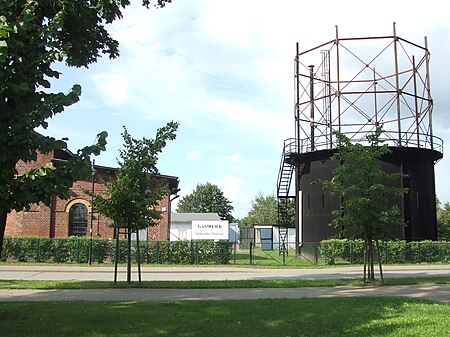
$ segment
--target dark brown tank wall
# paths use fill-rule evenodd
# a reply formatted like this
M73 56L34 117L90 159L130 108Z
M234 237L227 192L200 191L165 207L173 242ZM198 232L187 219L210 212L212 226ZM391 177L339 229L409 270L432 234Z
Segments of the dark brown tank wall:
M393 237L410 241L428 239L435 240L437 235L434 166L434 162L443 156L439 152L425 149L393 147L391 154L383 158L383 168L388 172L403 172L407 176L392 183L396 187L408 187L408 193L403 197L391 197L391 202L398 205L407 226L389 230ZM341 207L339 198L331 197L328 191L323 191L321 184L312 184L318 179L328 180L332 178L332 172L340 163L330 159L335 150L323 150L302 154L294 160L299 166L299 190L302 197L301 206L301 242L317 242L331 237L338 233L338 229L329 225L333 218L332 211Z
M327 150L322 151L318 151L302 154L300 158L299 189L302 193L301 212L301 242L318 242L326 238L330 238L338 233L338 229L334 228L330 224L333 218L332 211L340 206L340 198L332 197L328 191L324 191L321 184L312 184L318 179L327 180L331 179L333 170L339 165L339 161L333 161L329 159L333 154L333 151Z
M405 196L404 203L404 218L407 225L405 228L405 239L409 241L424 240L424 239L437 240L436 202L435 183L434 164L436 160L442 158L442 154L436 151L426 149L410 148L391 148L393 152L385 158L386 161L400 165L405 176L403 180L403 186L408 188L408 192Z

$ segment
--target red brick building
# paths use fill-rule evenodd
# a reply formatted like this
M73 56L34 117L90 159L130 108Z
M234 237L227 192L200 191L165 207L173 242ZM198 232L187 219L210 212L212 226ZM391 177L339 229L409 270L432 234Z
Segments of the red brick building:
M108 218L97 213L91 204L91 197L83 191L94 190L95 193L104 191L105 187L99 182L102 180L107 181L114 178L116 169L114 168L95 165L93 177L86 180L75 182L70 190L70 198L65 200L53 196L49 207L41 203L31 205L30 209L18 212L13 211L8 215L5 234L12 237L17 236L59 237L76 236L89 236L91 225L93 237L114 238L114 229L108 226L113 222ZM168 240L171 209L171 195L177 193L179 181L177 177L163 175L159 175L160 179L165 180L170 191L161 201L158 207L164 214L158 226L150 227L144 234L148 240ZM68 151L59 150L49 154L39 154L36 162L28 163L21 162L16 165L20 173L26 168L40 167L49 162L60 163L68 159L72 154ZM140 237L142 240L142 233L141 231Z

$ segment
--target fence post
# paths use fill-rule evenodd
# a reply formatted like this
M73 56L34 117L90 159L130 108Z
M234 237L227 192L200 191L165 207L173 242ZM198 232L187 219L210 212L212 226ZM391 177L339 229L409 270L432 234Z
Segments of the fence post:
M353 246L354 242L352 241L350 241L350 263L353 264L354 264L354 248Z
M195 262L197 266L199 263L199 256L198 241L194 241L195 245L194 244L195 248L194 247L195 251Z
M419 261L420 264L422 262L422 258L421 245L419 240L418 245Z
M80 261L80 245L81 245L80 241L80 237L78 237L77 242L77 262L79 265Z
M386 241L384 242L385 258L385 264L389 264L389 257L388 242Z
M114 278L114 284L118 283L117 282L118 263L120 258L119 239L119 229L117 228L114 229L116 237L115 254L115 259Z
M317 243L314 243L315 247L314 252L314 264L318 265L319 257L319 243L315 242Z
M37 247L36 258L36 262L39 263L40 261L40 238L37 238L37 245L36 249Z
M407 242L406 245L405 253L406 255L406 259L405 259L407 263L413 263L412 251L411 247L411 243L409 242Z
M250 265L254 264L253 263L252 256L253 240L251 241L250 242L250 257L249 255L250 261Z
M156 263L159 264L160 262L160 241L157 241L156 250Z
M148 238L145 242L146 246L145 255L145 260L148 265L150 259L149 254L150 249L149 244Z

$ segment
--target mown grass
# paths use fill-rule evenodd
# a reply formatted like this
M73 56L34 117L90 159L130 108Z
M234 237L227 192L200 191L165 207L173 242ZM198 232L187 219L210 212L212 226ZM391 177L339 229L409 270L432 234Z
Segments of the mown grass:
M135 281L130 284L123 281L116 283L105 281L85 281L67 280L59 281L53 280L49 281L39 280L0 280L0 289L94 289L117 288L128 288L193 289L219 289L242 288L288 288L311 287L359 286L376 286L381 285L380 279L370 283L364 283L362 279L283 279L281 280L258 280L204 281L144 281L140 284ZM407 285L430 284L450 284L450 277L444 276L442 277L425 277L393 278L385 279L385 285Z
M0 302L0 329L2 337L15 336L28 336L33 337L44 336L127 337L150 336L216 337L305 336L383 336L387 337L414 336L448 336L450 332L450 306L427 301L398 298L327 298L323 299L283 299L216 301L124 302Z

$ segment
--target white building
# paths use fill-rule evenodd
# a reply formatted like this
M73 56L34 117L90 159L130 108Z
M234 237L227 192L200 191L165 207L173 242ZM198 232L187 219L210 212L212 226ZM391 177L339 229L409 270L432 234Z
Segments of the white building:
M272 225L256 225L253 227L254 231L254 241L257 246L264 250L275 250L279 249L284 239L285 248L290 249L295 249L295 228L289 228Z
M186 240L229 240L234 242L237 238L237 226L234 224L229 224L228 220L221 220L217 213L171 213L171 221L169 229L170 234L169 239L171 241Z

